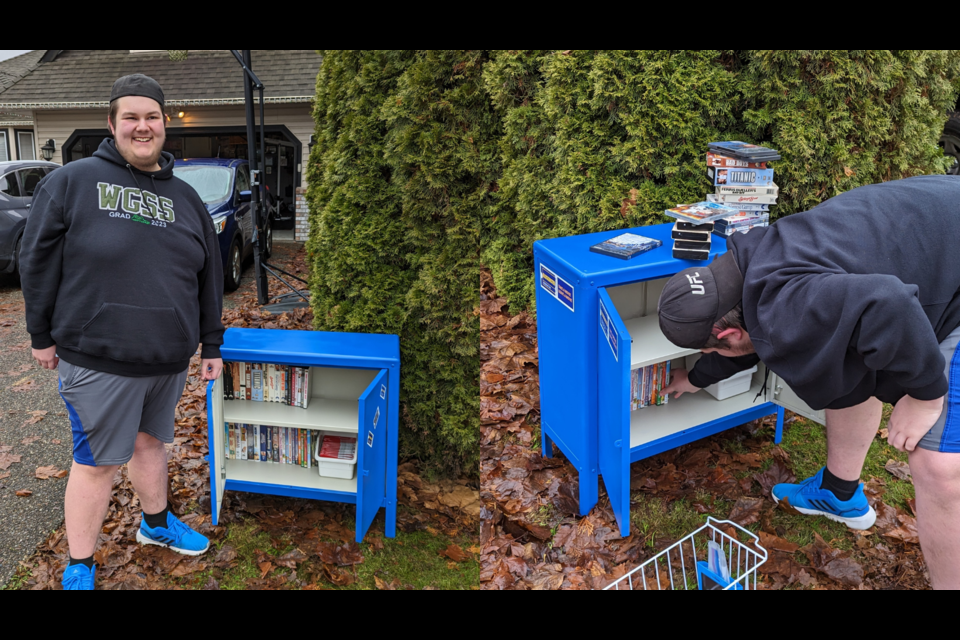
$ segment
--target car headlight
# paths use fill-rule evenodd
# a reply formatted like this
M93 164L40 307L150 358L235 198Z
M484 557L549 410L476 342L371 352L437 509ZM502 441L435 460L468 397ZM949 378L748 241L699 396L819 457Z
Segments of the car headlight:
M225 229L227 222L227 216L222 216L214 219L213 220L217 234L219 234Z

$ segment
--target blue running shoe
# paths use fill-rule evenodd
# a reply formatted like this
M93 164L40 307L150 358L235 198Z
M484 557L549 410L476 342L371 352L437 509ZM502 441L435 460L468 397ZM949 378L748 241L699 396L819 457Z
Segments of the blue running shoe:
M822 483L823 467L814 476L798 484L776 484L772 490L772 497L778 503L785 501L800 513L807 515L822 515L832 520L843 523L852 529L863 530L870 528L876 521L876 512L868 503L861 483L850 500L844 501L838 500L833 492L820 488Z
M62 577L62 584L63 590L94 590L94 584L96 567L88 568L82 564L75 564L66 568Z
M142 519L140 528L137 533L136 540L142 544L149 544L167 547L181 554L193 556L201 555L209 549L209 540L183 523L171 513L167 512L167 526L152 529L147 525L146 520Z

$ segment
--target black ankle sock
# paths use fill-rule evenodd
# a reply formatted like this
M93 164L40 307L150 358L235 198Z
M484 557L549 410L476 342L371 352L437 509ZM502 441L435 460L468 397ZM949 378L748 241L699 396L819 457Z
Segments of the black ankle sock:
M80 564L84 564L87 568L92 570L93 566L93 555L87 558L77 559L70 557L69 566Z
M148 514L144 511L143 516L147 525L152 529L159 527L167 527L167 514L169 510L169 504L164 510L156 514Z
M830 490L839 500L844 501L850 500L856 491L860 483L860 479L852 480L845 480L838 478L829 471L829 469L825 468L822 476L821 489Z

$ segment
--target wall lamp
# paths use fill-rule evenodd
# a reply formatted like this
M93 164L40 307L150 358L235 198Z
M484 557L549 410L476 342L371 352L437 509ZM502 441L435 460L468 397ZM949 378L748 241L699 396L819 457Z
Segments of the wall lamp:
M48 139L44 145L40 147L41 154L46 161L51 161L56 150L55 141L54 139Z

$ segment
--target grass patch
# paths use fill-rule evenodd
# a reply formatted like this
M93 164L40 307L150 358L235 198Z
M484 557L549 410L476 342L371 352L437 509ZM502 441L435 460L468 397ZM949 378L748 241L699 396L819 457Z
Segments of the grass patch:
M383 549L373 552L365 542L363 550L365 561L355 567L357 582L343 589L377 589L375 577L389 584L395 580L405 587L409 585L417 589L430 588L446 590L458 590L475 589L479 587L479 558L472 553L472 559L461 562L454 562L439 554L451 544L456 544L465 551L472 545L477 544L475 540L455 540L441 534L436 535L423 531L411 533L398 533L395 539L384 538L380 532L368 533L367 539L379 537L383 543Z
M389 584L398 582L401 588L472 589L479 587L479 561L476 555L467 551L477 540L451 538L438 532L422 531L411 533L398 532L395 539L384 538L382 530L370 529L360 546L364 560L361 564L341 569L354 575L356 582L346 587L339 587L321 578L316 584L324 589L377 589L377 579ZM212 561L223 546L230 545L236 550L235 564L226 570L211 570L174 580L180 587L198 589L203 587L210 575L218 576L220 589L237 590L249 588L247 581L262 576L258 561L264 553L268 557L277 557L295 548L294 541L287 535L275 537L260 529L254 518L229 525L225 538L214 543L208 554ZM314 557L300 564L297 569L297 577L308 582L319 573L315 571L318 560ZM441 554L450 544L455 544L472 557L461 562L454 562ZM279 567L273 569L267 577L291 573L291 569ZM342 524L349 529L353 529L353 523L344 520ZM15 584L20 584L28 578L28 573ZM17 588L12 580L8 588ZM321 536L321 540L335 542Z
M684 499L668 501L658 497L640 493L634 495L631 507L631 523L637 533L644 537L645 544L653 547L659 538L679 539L689 534L704 524L706 518Z

